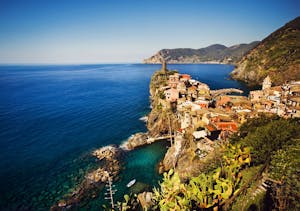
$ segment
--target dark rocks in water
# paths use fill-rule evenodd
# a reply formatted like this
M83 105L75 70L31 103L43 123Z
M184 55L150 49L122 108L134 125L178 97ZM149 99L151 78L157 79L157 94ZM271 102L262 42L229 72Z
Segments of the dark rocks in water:
M103 188L105 183L107 182L109 177L115 180L121 168L121 157L123 153L121 149L114 146L107 146L96 150L91 154L97 158L97 159L102 161L101 166L97 169L87 174L84 179L81 183L75 190L64 197L56 204L49 209L54 211L59 210L70 210L74 209L80 205L81 205L87 201L98 196L99 191Z
M133 135L123 144L122 144L121 148L125 149L126 150L131 150L140 146L142 146L148 144L147 142L148 136L148 134L146 133L137 133Z
M130 189L130 192L134 194L140 193L141 192L150 190L150 186L148 184L140 182L136 182Z
M65 200L61 200L60 202L59 200L58 207L65 207L67 204Z

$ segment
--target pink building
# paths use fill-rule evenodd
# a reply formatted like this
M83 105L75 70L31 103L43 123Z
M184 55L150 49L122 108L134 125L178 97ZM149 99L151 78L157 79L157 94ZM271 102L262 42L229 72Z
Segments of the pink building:
M179 80L179 74L177 73L173 74L175 75L171 75L169 76L168 85L172 88L177 88L177 87Z
M177 89L173 88L169 89L168 89L164 91L165 97L166 95L166 100L170 102L176 102L179 97L179 91Z
M263 91L259 90L254 90L256 91L250 91L249 96L251 101L260 101L264 96L264 95Z

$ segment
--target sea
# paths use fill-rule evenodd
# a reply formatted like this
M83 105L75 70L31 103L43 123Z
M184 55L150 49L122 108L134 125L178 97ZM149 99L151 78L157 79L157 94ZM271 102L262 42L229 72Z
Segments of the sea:
M95 65L0 65L0 210L48 210L55 203L66 195L71 193L84 179L86 174L96 168L97 163L91 153L95 149L111 144L120 145L133 134L146 131L146 124L139 119L150 112L149 91L149 82L154 71L160 69L160 65L140 64L99 64ZM167 141L161 141L126 153L123 162L123 167L115 184L116 193L115 200L119 201L123 200L123 195L132 191L125 186L131 179L136 179L139 184L146 185L150 188L157 185L161 177L157 172L157 164L163 157L168 147ZM213 89L228 88L232 87L242 89L246 94L250 91L244 84L229 79L229 73L235 68L231 65L213 64L168 64L169 69L189 74L195 79L208 84ZM104 198L103 190L97 197L89 198L83 203L79 205L79 209L86 210L101 210L102 205L107 203Z

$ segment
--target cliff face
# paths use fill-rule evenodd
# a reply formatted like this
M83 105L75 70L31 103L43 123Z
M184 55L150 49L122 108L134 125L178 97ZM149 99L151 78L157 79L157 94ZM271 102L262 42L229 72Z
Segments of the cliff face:
M204 62L211 63L234 63L238 61L243 55L258 44L259 42L256 41L249 44L241 44L228 47L218 44L212 45L205 48L195 49L188 48L166 49L161 50L157 53L149 58L144 60L144 63L161 63L161 59L164 59L168 63L206 63Z
M168 170L176 166L175 170L183 181L193 176L196 176L201 171L214 162L215 156L215 151L211 143L195 143L192 134L193 130L184 129L187 131L184 136L177 134L172 141L171 145L160 164L159 169L160 173ZM180 127L180 124L175 114L172 109L172 105L164 99L162 88L166 86L169 76L170 75L174 74L174 71L165 71L161 70L155 72L151 79L150 86L150 96L152 109L148 117L147 126L149 135L153 137L164 135L169 135L170 130L171 128L172 133L177 132ZM200 158L196 153L197 149L201 149L207 153L206 158Z
M275 85L281 84L287 80L300 80L300 17L297 18L288 23L271 34L250 51L238 62L237 66L231 74L232 78L243 81L251 85L260 85L265 77L268 75L270 76Z
M150 136L159 136L164 134L168 134L170 130L170 124L173 131L179 129L179 124L177 119L170 107L169 103L167 103L160 88L167 85L168 74L174 74L174 71L170 71L164 72L160 70L155 72L151 79L150 86L150 96L152 109L148 117L147 126Z

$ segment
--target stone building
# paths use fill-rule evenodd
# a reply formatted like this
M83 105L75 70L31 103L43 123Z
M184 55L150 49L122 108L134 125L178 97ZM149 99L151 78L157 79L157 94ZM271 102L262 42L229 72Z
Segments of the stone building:
M264 90L270 88L271 88L272 84L272 83L271 79L268 75L264 80L262 84L262 90Z

